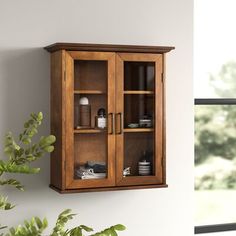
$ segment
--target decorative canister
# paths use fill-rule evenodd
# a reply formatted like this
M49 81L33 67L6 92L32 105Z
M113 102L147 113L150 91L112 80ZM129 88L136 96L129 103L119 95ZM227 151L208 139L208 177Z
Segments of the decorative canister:
M152 117L149 115L145 115L139 119L139 126L143 128L148 128L152 127Z
M151 175L151 162L150 162L147 154L144 150L143 155L141 159L138 163L138 169L139 175L144 176Z
M146 176L146 175L150 175L151 173L151 163L145 160L142 160L144 161L140 161L138 164L139 166L138 171L139 169L139 175Z
M83 97L81 98L80 98L79 115L79 126L82 128L87 128L91 127L91 106L89 105L89 101L87 97Z

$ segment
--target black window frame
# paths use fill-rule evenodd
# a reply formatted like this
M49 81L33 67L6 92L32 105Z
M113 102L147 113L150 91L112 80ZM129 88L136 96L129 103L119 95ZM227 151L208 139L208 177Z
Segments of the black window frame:
M205 225L199 226L195 226L194 228L194 232L195 234L210 233L228 231L236 231L236 223L226 223L224 224ZM236 98L196 98L198 99L194 99L194 103L195 107L197 105L236 105Z

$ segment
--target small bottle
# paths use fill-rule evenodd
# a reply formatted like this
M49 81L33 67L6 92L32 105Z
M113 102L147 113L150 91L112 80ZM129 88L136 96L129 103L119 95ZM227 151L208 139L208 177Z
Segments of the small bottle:
M96 127L102 129L106 128L106 115L105 110L104 108L100 108L97 113L96 122Z

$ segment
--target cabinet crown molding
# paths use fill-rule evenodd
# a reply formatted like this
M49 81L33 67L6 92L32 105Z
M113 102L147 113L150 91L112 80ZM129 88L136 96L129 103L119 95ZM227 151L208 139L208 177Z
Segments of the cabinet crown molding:
M157 53L161 54L169 52L174 49L176 48L174 47L170 46L154 46L134 45L122 45L102 44L97 44L77 43L70 43L58 42L45 47L43 48L49 52L53 52L61 50L74 51L89 51L110 52L124 52L129 53L127 52L133 53L131 52L140 53Z

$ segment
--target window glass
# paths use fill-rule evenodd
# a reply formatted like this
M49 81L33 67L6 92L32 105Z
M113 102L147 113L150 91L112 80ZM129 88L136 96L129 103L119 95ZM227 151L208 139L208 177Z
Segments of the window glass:
M196 105L195 108L195 181L196 213L196 225L206 225L228 223L236 222L236 158L236 105Z
M196 105L195 108L195 205L195 226L236 223L236 121L236 105L227 104L227 99L236 100L236 33L235 28L236 16L235 12L236 6L236 0L194 0L194 95L195 99L219 99L214 103L219 105ZM201 104L204 104L203 100L201 100ZM223 100L225 105L221 105Z
M194 88L195 98L236 98L236 41L236 33L235 28L236 16L235 12L236 6L236 0L195 0L194 13L195 13L194 28Z

